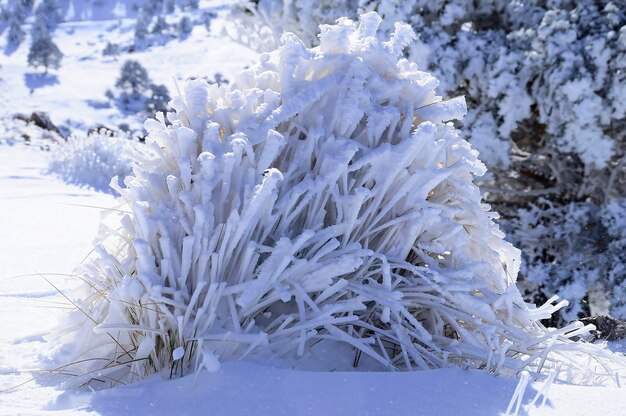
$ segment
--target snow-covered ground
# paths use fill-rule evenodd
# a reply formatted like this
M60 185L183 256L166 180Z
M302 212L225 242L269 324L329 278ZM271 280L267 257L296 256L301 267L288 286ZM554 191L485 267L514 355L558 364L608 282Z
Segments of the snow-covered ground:
M56 329L60 318L72 306L64 296L80 283L71 276L72 271L90 252L102 214L120 205L113 196L66 184L45 173L47 154L35 146L3 144L0 138L0 415L32 415L45 414L68 415L186 415L201 414L224 415L488 415L504 415L515 392L518 381L481 372L449 369L405 373L311 372L272 368L245 362L227 362L215 373L202 372L197 376L169 379L169 374L158 375L139 383L99 391L65 390L58 385L63 378L46 375L46 357L51 345L48 335ZM112 58L103 58L101 52L107 41L124 42L132 37L132 19L62 22L53 37L65 55L61 68L46 79L37 76L40 72L26 66L28 40L10 54L0 53L0 118L18 112L47 111L55 124L63 124L79 132L98 124L112 126L123 122L138 123L132 116L122 116L117 109L106 103L105 91L113 86L125 59L140 59L154 81L167 85L172 95L176 94L175 80L180 81L192 76L211 76L218 71L227 77L254 61L255 53L220 35L220 20L215 21L210 34L198 25L189 38L144 51ZM626 389L550 385L544 407L530 404L544 386L533 382L523 395L521 415L626 415ZM212 7L213 2L203 2L203 7Z

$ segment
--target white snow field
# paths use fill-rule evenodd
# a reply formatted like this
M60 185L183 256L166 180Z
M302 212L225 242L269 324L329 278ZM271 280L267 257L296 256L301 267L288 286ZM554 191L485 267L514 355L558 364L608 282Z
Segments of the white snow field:
M228 79L236 72L253 62L257 53L236 43L222 35L222 19L216 19L211 25L210 34L203 26L196 26L188 38L181 40L175 39L163 45L132 53L123 52L114 57L101 55L107 42L123 45L132 43L135 19L120 19L89 21L70 21L59 24L53 35L53 40L64 55L60 69L51 71L48 77L42 77L43 69L26 66L31 37L27 37L17 49L8 54L5 36L0 36L0 59L0 81L3 86L0 95L0 117L9 116L15 113L47 112L55 124L69 126L73 132L82 132L97 125L116 128L120 123L126 123L135 128L142 125L143 119L130 114L123 115L106 99L105 91L113 90L122 65L128 59L139 61L147 70L152 81L166 86L173 97L176 93L176 84L192 77L213 76L218 72ZM211 1L203 7L224 12L224 7L211 7ZM30 32L30 23L23 26L26 32Z
M355 415L451 415L485 416L511 414L546 415L626 415L626 389L614 387L585 387L561 384L530 383L521 397L517 379L455 368L409 372L312 372L270 367L259 363L237 361L225 362L217 372L203 371L183 377L173 377L166 371L134 384L95 391L65 388L62 368L51 376L48 357L53 341L51 337L66 312L72 309L71 292L81 282L70 274L90 254L102 215L121 204L110 194L63 183L47 172L47 154L37 146L25 146L20 139L0 137L0 415L200 415ZM0 120L17 112L29 113L38 110L49 112L53 122L79 133L95 125L135 124L140 121L130 115L121 116L115 107L105 105L105 90L113 89L121 65L127 58L141 61L154 81L167 85L172 96L177 95L174 81L221 72L226 78L255 61L257 54L221 35L220 19L216 20L209 33L198 25L188 38L136 53L104 58L101 52L107 41L124 43L132 38L133 19L87 16L59 25L53 38L65 55L61 68L47 82L37 85L36 77L41 71L26 66L29 38L8 56L5 52L4 37L0 37ZM203 1L201 7L223 9L224 1Z

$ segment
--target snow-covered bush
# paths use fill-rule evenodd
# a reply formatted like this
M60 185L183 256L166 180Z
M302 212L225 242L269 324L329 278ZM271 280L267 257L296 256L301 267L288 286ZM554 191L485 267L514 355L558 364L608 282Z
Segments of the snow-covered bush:
M132 173L131 162L131 153L138 144L128 138L115 135L105 129L87 136L71 136L65 141L61 141L51 147L48 171L56 175L66 182L78 185L90 187L100 191L114 193L110 185L112 178L116 176L120 182Z
M568 321L591 315L611 315L620 319L626 319L626 293L625 289L626 271L626 222L623 214L626 210L626 199L619 199L602 206L586 202L574 202L564 205L556 205L547 200L540 200L540 203L518 211L512 219L504 222L503 226L513 243L522 250L523 258L521 273L524 277L522 287L530 296L538 296L537 300L556 294L570 301L570 306L562 311L562 317Z
M407 21L417 32L418 38L407 54L421 69L433 72L441 82L442 91L449 95L464 95L468 102L468 115L457 124L490 169L490 174L480 180L489 202L512 224L545 222L562 223L559 213L592 204L601 208L609 200L626 197L626 105L626 10L619 3L591 0L572 1L564 0L546 2L541 0L518 2L495 0L478 2L466 0L425 1L360 0L358 6L342 0L331 2L334 8L320 2L308 2L308 7L299 7L296 0L262 0L254 3L242 1L240 9L252 10L248 14L234 13L235 20L252 19L261 28L247 35L260 50L274 44L280 30L296 31L303 36L307 44L315 45L318 41L315 36L297 28L320 23L329 23L341 15L355 16L358 10L375 10L383 16L382 33L390 33L396 20ZM564 271L579 267L573 261L561 268L565 280L559 282L578 287L583 298L595 288L587 285L596 280L575 273L566 278ZM591 274L602 275L604 260L600 258L585 261ZM520 244L526 258L538 260L529 245ZM518 241L533 239L533 230L524 238L524 230L517 230ZM555 253L556 262L567 262L574 257ZM519 218L518 214L526 211L535 213L535 219ZM530 206L534 205L552 208L544 212ZM549 260L542 268L558 267ZM583 231L585 223L574 226ZM548 201L548 205L538 202L539 198ZM273 36L260 36L269 31ZM546 217L552 214L557 216L551 220ZM575 218L583 220L583 213ZM610 263L619 263L618 257ZM254 24L247 24L254 31Z
M540 139L555 152L576 154L589 169L606 168L613 156L624 152L623 120L626 114L624 80L626 68L626 11L613 3L585 0L579 2L561 1L546 3L542 1L512 2L496 0L485 2L416 0L405 2L382 0L303 2L295 0L262 0L258 2L242 1L233 13L233 19L252 18L272 33L271 37L256 36L260 42L252 45L259 49L274 47L282 31L293 31L312 46L318 43L314 28L319 24L332 22L340 16L356 16L358 11L375 10L384 17L383 33L393 31L393 21L410 22L418 34L418 41L410 50L410 57L424 70L431 70L438 76L446 93L465 93L471 101L469 118L463 121L472 140L479 141L479 149L489 165L495 167L509 167L511 152L515 153L514 133L534 121L544 127ZM475 128L482 134L471 134Z
M604 285L604 293L609 302L611 309L611 314L623 320L626 320L626 218L624 214L626 211L626 198L612 201L601 208L600 214L601 222L607 232L605 238L607 246L606 255L610 264L606 267L607 273L606 281L609 283Z
M525 369L539 376L563 365L559 378L594 383L612 379L611 365L604 350L583 343L575 344L566 339L589 330L578 323L556 331L538 323L561 306L552 299L540 308L525 304L515 283L520 261L519 252L505 241L472 179L486 171L475 152L449 121L461 118L466 111L463 99L444 100L434 92L438 81L400 56L414 35L408 26L400 24L386 42L376 38L380 17L372 13L363 15L358 25L348 18L321 28L320 47L310 50L294 35L284 36L284 45L223 87L200 80L190 81L172 105L177 112L146 121L147 141L120 193L133 213L121 216L120 226L102 237L94 258L79 271L86 292L75 316L72 338L62 350L74 359L81 380L129 381L161 369L177 372L189 367L218 369L219 362L249 356L296 363L317 351L339 371L354 367L399 370L422 369L455 365L511 374ZM585 349L598 360L589 364Z
M521 273L524 277L522 286L529 295L536 296L539 302L548 295L556 294L570 301L570 305L562 314L566 322L590 315L588 299L588 289L598 294L607 289L603 282L606 277L607 260L605 256L607 232L601 224L597 207L589 203L573 203L563 206L557 206L544 199L538 204L518 211L514 218L503 223L508 235L513 243L522 250L523 258ZM594 315L601 311L594 310Z

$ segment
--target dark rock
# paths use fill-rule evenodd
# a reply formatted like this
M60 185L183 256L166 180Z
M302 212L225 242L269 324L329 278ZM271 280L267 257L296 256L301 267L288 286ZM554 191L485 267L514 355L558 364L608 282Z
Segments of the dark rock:
M610 341L614 341L626 338L626 322L606 316L594 316L581 319L584 324L593 324L596 328L595 335L594 333L595 338Z
M30 118L30 122L43 129L57 133L59 136L63 137L63 136L59 129L52 122L49 117L47 113L41 112L33 112Z
M30 122L30 116L22 113L17 113L12 116L13 120L14 119L23 121L27 123Z

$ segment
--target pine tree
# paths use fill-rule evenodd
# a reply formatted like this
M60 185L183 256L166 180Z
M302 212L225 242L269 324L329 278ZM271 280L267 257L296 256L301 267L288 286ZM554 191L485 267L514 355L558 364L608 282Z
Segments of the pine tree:
M135 31L134 35L135 39L135 45L139 45L143 43L148 35L148 27L152 18L142 9L142 10L137 19L135 26Z
M190 18L186 16L185 16L183 17L182 17L178 24L178 29L179 35L181 38L185 38L187 36L191 33L193 29L193 25Z
M21 27L21 26L17 20L13 18L10 20L9 29L7 36L8 42L9 44L18 45L22 42L25 36L25 33Z
M44 66L45 70L45 74L47 74L49 68L58 69L60 66L63 55L56 44L52 40L49 36L41 36L43 37L33 38L28 55L28 64L35 67Z
M32 40L44 38L50 38L50 30L48 27L48 22L46 18L38 15L35 20L31 27L31 38Z
M18 1L14 3L12 16L19 22L23 23L30 14L32 9L32 2Z
M150 84L149 77L147 71L138 61L132 60L127 60L123 65L120 71L120 76L116 82L116 87L131 95L138 96L146 90Z
M151 33L156 35L161 34L165 31L167 31L168 27L169 27L165 19L161 16L159 16L155 21L150 31Z
M170 100L169 92L166 86L164 85L151 84L150 87L151 94L149 98L148 97L145 103L145 109L147 113L151 115L160 112L166 112L168 109L168 103Z
M60 6L56 0L44 0L36 7L35 12L36 20L44 24L48 31L52 31L61 20Z
M115 56L119 55L120 52L118 44L108 42L102 53L104 57L105 56Z

